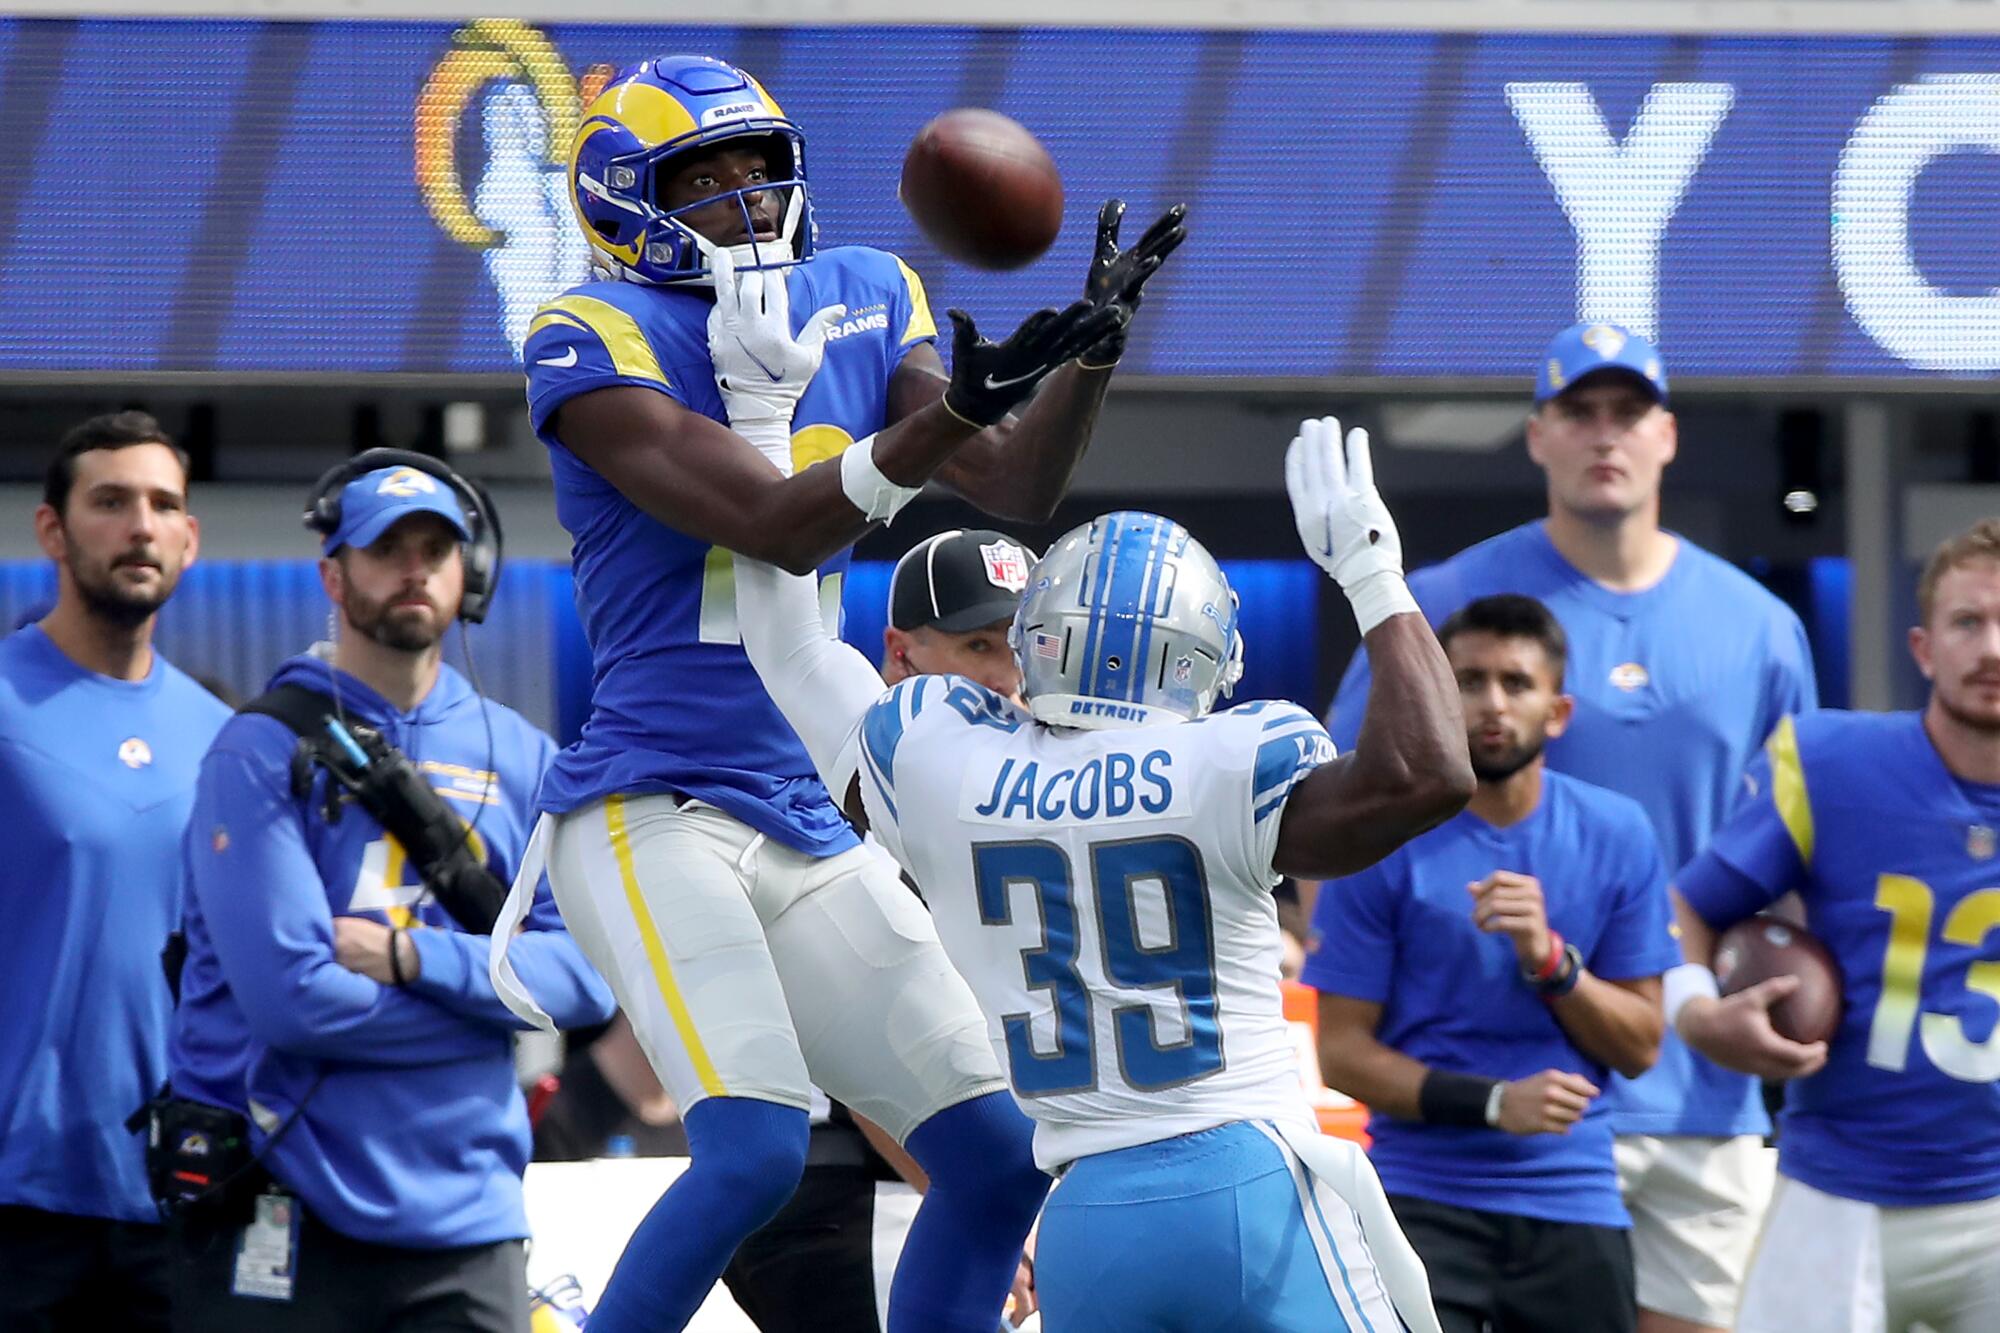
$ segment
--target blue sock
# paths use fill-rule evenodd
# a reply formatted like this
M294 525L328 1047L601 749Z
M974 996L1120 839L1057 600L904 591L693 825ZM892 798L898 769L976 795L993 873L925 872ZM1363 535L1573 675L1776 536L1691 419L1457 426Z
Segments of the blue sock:
M743 1239L772 1218L790 1198L800 1180L808 1145L808 1116L803 1110L751 1098L709 1098L697 1103L685 1116L692 1163L651 1209L629 1241L600 1300L587 1320L593 1333L676 1333L692 1318Z
M995 1333L1027 1236L1052 1181L1033 1164L1031 1124L1006 1093L994 1093L952 1106L928 1119L911 1134L905 1147L930 1177L930 1186L907 1237L891 1288L887 1333Z

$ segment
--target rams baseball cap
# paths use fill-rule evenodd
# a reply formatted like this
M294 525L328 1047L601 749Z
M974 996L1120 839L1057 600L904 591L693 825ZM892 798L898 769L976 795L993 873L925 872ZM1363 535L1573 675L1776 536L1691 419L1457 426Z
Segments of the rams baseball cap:
M1660 354L1652 342L1620 325L1598 322L1576 323L1556 336L1547 347L1539 369L1534 399L1537 406L1556 396L1587 375L1602 369L1622 370L1642 381L1657 400L1665 403L1668 392L1667 380Z
M470 540L470 529L459 500L449 485L421 470L405 466L390 466L366 472L341 489L339 522L325 538L322 551L329 556L344 545L369 546L400 519L416 513L435 513L447 520L463 539Z
M1034 555L1015 540L993 530L951 530L931 537L903 556L892 574L889 602L890 625L902 631L931 626L947 633L961 633L1009 619L1016 613Z

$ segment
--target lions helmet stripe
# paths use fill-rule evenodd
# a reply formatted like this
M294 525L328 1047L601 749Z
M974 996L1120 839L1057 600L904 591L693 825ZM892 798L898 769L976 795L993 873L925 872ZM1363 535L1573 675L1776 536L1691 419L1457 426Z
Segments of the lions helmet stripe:
M1047 724L1080 727L1126 726L1166 718L1199 719L1232 687L1241 669L1235 598L1214 559L1181 526L1152 514L1124 512L1101 517L1064 535L1034 567L1010 639L1022 668L1025 694L1033 715ZM1053 656L1046 648L1061 641L1072 650Z
M1140 629L1128 699L1135 702L1139 700L1148 675L1155 608L1159 602L1162 582L1169 569L1166 559L1169 539L1175 530L1171 524L1159 524L1147 552L1147 570L1138 608Z
M1093 610L1102 605L1111 572L1111 560L1117 544L1116 532L1112 533L1110 549L1104 549L1099 543L1102 520L1098 520L1090 535L1096 558L1094 567L1086 557L1084 567L1093 571L1093 588L1087 596L1078 588L1077 601L1086 618L1084 648L1080 664L1084 673L1082 692L1095 696L1098 686L1095 665L1098 659L1098 643L1102 626L1100 617Z

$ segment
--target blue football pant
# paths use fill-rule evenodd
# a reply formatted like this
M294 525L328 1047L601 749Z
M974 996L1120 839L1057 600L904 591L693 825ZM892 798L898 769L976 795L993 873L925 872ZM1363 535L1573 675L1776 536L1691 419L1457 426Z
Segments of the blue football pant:
M1036 1285L1047 1328L1065 1333L1398 1333L1403 1327L1383 1293L1353 1214L1324 1188L1315 1189L1297 1159L1260 1125L1239 1122L1203 1132L1080 1159L1064 1174L1044 1209L1036 1255Z

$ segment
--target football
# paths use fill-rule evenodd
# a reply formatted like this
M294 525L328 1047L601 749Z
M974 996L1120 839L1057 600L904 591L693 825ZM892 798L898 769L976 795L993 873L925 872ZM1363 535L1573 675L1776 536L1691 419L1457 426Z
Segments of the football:
M1021 268L1042 255L1055 240L1061 226L1064 200L1061 178L1048 152L1029 130L1002 113L980 108L960 108L940 114L922 129L908 148L902 170L898 197L926 238L944 255L981 269L1006 270Z
M1718 940L1712 962L1721 994L1730 995L1773 976L1794 975L1802 982L1796 992L1774 1004L1770 1012L1772 1026L1780 1035L1803 1044L1831 1039L1839 1025L1842 1003L1842 984L1837 964L1823 943L1800 925L1772 914L1760 914L1730 927Z

